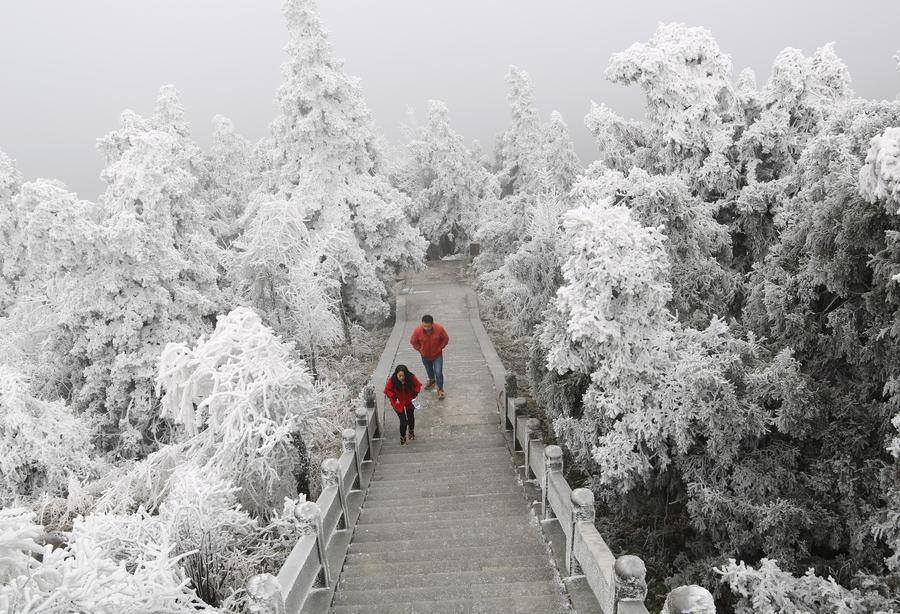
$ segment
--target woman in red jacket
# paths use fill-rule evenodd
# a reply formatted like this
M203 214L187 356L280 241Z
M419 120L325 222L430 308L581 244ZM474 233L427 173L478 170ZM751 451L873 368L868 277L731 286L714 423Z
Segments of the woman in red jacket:
M388 378L384 391L398 415L400 422L400 444L405 446L407 426L409 427L409 441L415 441L414 431L415 425L413 401L421 390L421 385L419 381L408 369L405 365L399 364L395 369L393 375Z

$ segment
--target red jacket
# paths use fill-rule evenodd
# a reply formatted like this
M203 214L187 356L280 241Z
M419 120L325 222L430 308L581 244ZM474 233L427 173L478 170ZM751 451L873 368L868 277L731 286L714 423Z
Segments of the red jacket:
M423 358L430 361L436 359L442 355L442 350L449 342L449 337L445 329L439 324L433 322L431 334L426 332L421 324L416 327L411 335L410 342L413 348L420 353Z
M413 398L417 396L421 389L421 385L416 376L411 374L413 386L411 390L407 389L394 390L392 377L388 377L386 385L384 389L384 393L390 401L394 409L398 414L404 412L407 406L409 406Z

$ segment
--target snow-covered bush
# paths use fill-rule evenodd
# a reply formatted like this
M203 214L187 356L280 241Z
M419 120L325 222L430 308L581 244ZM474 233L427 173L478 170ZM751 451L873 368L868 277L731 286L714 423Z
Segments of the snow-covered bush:
M15 500L39 492L57 496L65 494L69 480L74 478L83 480L91 476L98 465L91 457L90 429L60 401L44 401L31 395L27 378L0 363L0 505L11 505Z
M40 544L44 528L33 523L33 513L22 508L0 509L0 611L16 614L67 614L71 612L89 612L101 614L142 614L148 612L194 613L213 610L200 601L189 587L189 581L179 568L182 557L173 554L174 546L164 538L158 544L146 539L145 547L127 562L106 557L102 543L110 536L102 534L75 534L68 544L61 548Z
M193 348L182 344L167 344L160 359L157 393L163 392L161 414L182 425L189 438L186 443L186 456L202 467L216 470L240 488L239 499L243 507L255 515L268 516L284 498L296 496L298 484L308 473L308 449L322 449L334 439L346 423L345 416L325 413L324 392L315 386L305 366L292 358L289 346L275 336L251 309L237 308L227 315L219 317L216 329L209 339L201 338Z
M731 559L716 572L722 574L722 580L739 599L735 607L736 614L805 614L813 612L817 614L891 614L900 610L900 601L886 597L878 589L885 590L884 586L879 587L877 582L870 578L860 578L861 588L847 589L836 582L832 577L822 578L811 569L799 578L781 570L775 560L762 558L756 568Z

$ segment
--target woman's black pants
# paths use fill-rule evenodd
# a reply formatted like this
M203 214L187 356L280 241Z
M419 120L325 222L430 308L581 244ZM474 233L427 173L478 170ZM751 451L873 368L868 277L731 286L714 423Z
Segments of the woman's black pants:
M398 414L400 422L400 431L401 437L406 437L407 427L408 426L410 433L414 432L415 428L415 419L414 415L415 409L412 404L408 404L403 413Z

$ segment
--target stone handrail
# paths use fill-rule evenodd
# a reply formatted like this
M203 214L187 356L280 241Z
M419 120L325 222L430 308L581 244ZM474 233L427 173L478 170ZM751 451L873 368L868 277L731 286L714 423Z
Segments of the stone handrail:
M299 504L294 512L300 536L277 575L259 574L250 578L246 587L253 614L323 613L328 611L334 592L338 574L343 566L352 533L358 519L365 491L374 469L384 428L385 398L377 393L383 386L402 338L406 311L406 298L400 294L397 298L395 323L383 353L364 393L364 405L354 412L354 428L346 428L342 433L342 452L339 458L329 458L323 461L321 468L322 490L316 501Z
M524 478L539 483L541 495L541 515L543 521L557 521L565 536L565 572L570 576L584 576L604 614L649 614L644 602L647 592L645 565L639 557L627 554L615 557L594 524L595 516L594 494L591 490L583 488L572 489L564 478L562 449L555 445L544 446L541 440L540 421L526 416L526 399L516 396L515 378L504 376L505 394L497 398L505 399L505 407L501 406L504 426L512 435L513 448L524 454ZM683 586L669 592L663 614L716 614L712 595L704 588L697 586Z
M518 396L516 375L507 373L481 321L477 297L471 289L467 296L469 318L483 354L496 391L497 409L505 429L512 432L512 449L524 454L524 478L539 483L541 491L541 514L543 522L558 522L565 536L564 571L570 576L583 576L604 614L649 614L644 602L647 591L645 566L639 557L626 554L616 558L594 525L594 497L590 490L582 488L572 489L564 478L562 451L558 446L542 444L539 420L527 418L527 400ZM716 614L712 596L705 588L693 585L679 587L669 593L662 614Z
M277 575L262 574L251 577L246 586L251 603L250 611L260 614L281 614L285 612L314 611L309 597L317 593L316 603L327 605L331 600L337 578L345 557L348 543L359 514L359 505L350 504L351 495L364 489L372 469L364 470L364 464L374 464L375 441L381 436L374 394L370 387L367 391L365 406L355 411L355 428L347 428L342 433L342 453L339 458L329 458L322 462L322 491L315 502L305 502L297 505L294 514L300 536Z

